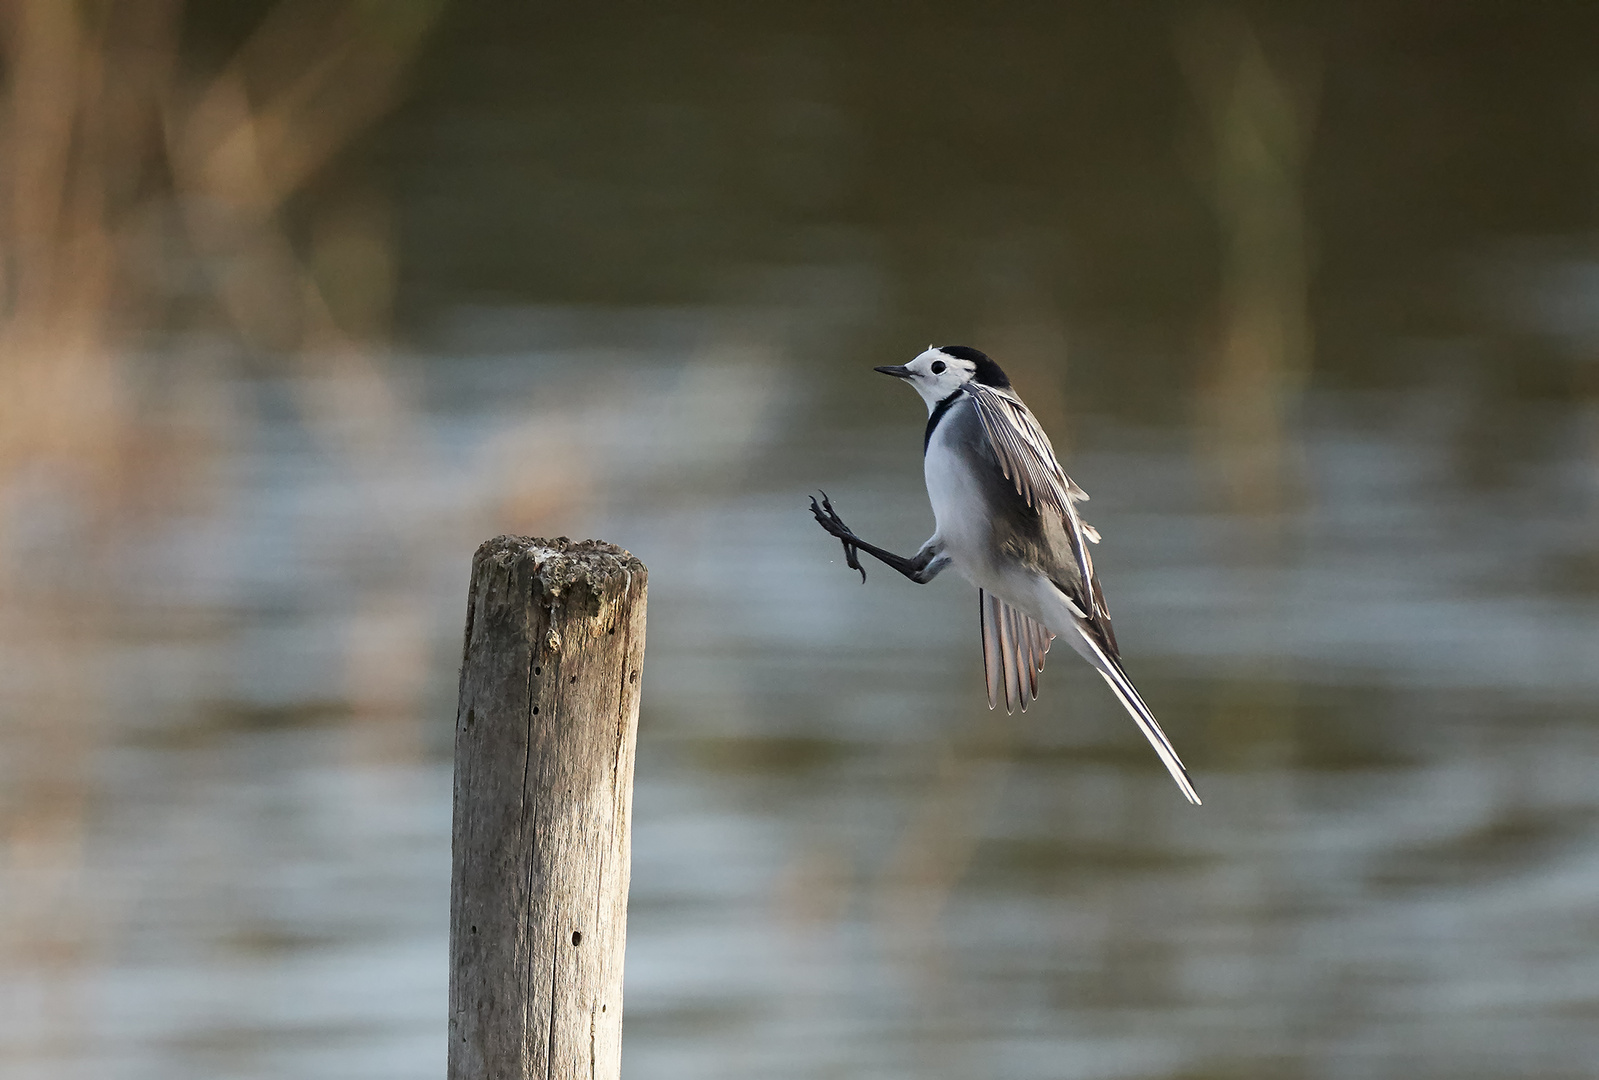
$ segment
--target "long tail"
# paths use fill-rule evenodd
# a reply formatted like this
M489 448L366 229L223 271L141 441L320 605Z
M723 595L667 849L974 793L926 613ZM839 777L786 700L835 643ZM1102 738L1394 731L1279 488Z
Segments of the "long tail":
M1078 632L1088 647L1088 657L1144 734L1187 799L1195 805L1200 805L1201 801L1181 760L1149 708L1142 699L1117 658L1109 657L1090 634L1078 626Z

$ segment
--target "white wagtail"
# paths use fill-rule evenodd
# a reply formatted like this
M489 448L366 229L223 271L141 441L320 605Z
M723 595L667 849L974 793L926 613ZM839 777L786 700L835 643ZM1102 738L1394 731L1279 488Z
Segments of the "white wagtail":
M1201 803L1182 762L1122 666L1106 605L1085 541L1098 543L1099 532L1080 519L1074 504L1089 498L1061 469L1048 438L998 365L982 352L962 345L930 348L906 365L876 367L876 371L907 380L927 403L930 413L924 436L924 474L937 528L913 557L899 556L862 540L838 517L824 491L820 505L812 497L811 510L823 528L843 542L847 564L865 576L856 551L866 552L917 583L927 583L950 565L979 588L980 621L989 706L995 709L1002 684L1008 712L1037 698L1037 678L1053 638L1059 633L1101 674L1192 803Z

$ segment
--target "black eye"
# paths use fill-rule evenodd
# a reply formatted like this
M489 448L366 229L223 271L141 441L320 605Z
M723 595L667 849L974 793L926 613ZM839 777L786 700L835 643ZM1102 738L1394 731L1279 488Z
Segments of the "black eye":
M930 369L933 374L942 374L946 369L946 364L942 360L938 361L934 361L930 366Z

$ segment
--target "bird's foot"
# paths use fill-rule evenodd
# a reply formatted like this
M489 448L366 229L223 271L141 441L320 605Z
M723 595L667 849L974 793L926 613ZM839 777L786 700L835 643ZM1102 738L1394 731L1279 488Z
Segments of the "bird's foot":
M847 565L861 574L862 584L866 578L864 569L859 562L856 544L860 542L835 511L825 493L821 492L820 505L815 497L811 497L811 510L818 523L829 533L839 539L843 545Z

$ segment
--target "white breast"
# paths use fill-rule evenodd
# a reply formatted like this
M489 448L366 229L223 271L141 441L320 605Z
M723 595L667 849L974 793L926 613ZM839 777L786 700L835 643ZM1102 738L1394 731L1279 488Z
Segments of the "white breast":
M936 536L957 571L978 587L991 588L995 585L991 556L991 529L982 488L967 459L946 438L953 425L946 422L935 431L924 458L924 476L936 523Z

